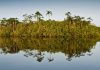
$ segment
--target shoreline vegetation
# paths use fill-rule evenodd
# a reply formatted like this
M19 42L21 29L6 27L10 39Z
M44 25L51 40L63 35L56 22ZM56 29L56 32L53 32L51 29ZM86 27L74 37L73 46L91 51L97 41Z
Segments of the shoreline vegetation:
M4 18L0 20L0 37L46 37L50 38L55 37L53 38L58 37L69 38L73 39L82 38L100 38L100 27L95 26L92 22L92 19L90 17L86 19L84 17L76 16L71 16L73 15L69 12L66 12L65 14L66 18L65 16L64 20L60 21L52 20L51 18L53 14L52 11L47 11L46 15L48 16L48 20L44 20L43 17L43 15L38 11L35 12L35 13L31 15L26 15L28 14L23 15L24 19L21 21L18 20L18 18L7 18L9 19ZM36 20L36 21L34 20L35 18Z

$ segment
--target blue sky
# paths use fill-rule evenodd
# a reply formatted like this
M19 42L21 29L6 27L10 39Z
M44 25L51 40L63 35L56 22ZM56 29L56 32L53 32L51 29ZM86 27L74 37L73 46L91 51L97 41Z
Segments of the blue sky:
M36 11L38 10L42 13L45 18L47 17L45 16L46 10L50 10L54 13L53 14L52 18L58 20L63 20L65 16L64 15L66 11L70 11L72 14L73 15L79 15L83 17L93 17L91 18L95 21L93 21L96 25L100 26L100 20L99 22L100 14L99 16L100 12L100 8L99 10L100 4L100 0L0 0L0 18L7 17L5 18L13 17L17 17L21 19L22 19L22 15L25 14L32 14Z

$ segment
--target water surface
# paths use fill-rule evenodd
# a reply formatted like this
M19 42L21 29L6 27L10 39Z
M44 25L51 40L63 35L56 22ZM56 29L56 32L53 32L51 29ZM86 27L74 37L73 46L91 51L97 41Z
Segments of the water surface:
M88 40L78 39L80 40L75 40L59 38L60 39L56 38L0 38L0 70L100 70L100 54L99 56L100 50L100 42L97 40L92 39Z

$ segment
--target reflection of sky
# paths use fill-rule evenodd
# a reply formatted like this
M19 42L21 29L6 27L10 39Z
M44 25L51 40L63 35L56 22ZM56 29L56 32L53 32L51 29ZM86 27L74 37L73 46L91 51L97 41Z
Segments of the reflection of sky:
M100 26L100 20L99 22L100 14L99 16L100 10L99 11L100 4L100 0L0 0L0 18L7 17L7 18L10 17L15 17L22 18L22 15L26 13L29 14L31 14L38 10L42 12L41 13L45 16L46 10L52 10L53 12L53 17L51 18L56 19L58 19L59 20L64 18L64 15L66 11L69 11L73 13L74 16L75 14L78 15L85 17L91 17L93 18L95 23Z
M90 56L88 56L85 52L85 56L78 57L74 57L73 56L72 61L70 61L66 60L67 56L64 55L66 54L59 52L50 54L52 53L48 52L43 52L44 54L44 58L42 62L40 62L36 61L36 58L33 58L33 56L26 57L24 56L25 52L22 52L22 51L18 53L14 54L0 54L0 70L85 70L83 69L88 70L100 70L100 55L99 57L100 49L99 51L100 47L100 42L98 42L95 47L95 49L91 49L93 50L90 52L94 53ZM50 62L48 62L48 58L51 58L49 57L54 58L54 61ZM36 52L37 51L33 52L36 53Z

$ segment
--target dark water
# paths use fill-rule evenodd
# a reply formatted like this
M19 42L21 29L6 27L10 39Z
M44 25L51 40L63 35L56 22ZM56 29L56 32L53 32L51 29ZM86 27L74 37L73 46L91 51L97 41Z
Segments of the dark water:
M61 39L53 38L0 38L0 70L100 70L100 42L97 40L92 39L86 40L82 39L76 40L67 39L59 38Z

